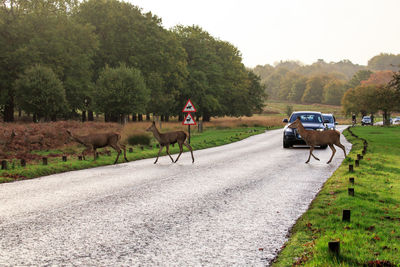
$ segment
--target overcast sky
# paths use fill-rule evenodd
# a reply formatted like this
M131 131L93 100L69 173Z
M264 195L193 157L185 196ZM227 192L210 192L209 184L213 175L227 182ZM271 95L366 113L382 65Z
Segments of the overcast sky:
M203 0L199 1L191 0L129 0L129 2L141 8L146 12L150 11L162 19L164 27L168 29L178 24L186 25L198 25L214 37L232 43L241 51L244 64L248 67L253 67L257 65L272 64L281 60L298 60L308 65L319 59L323 59L328 62L349 59L354 63L366 65L370 58L382 52L400 54L400 0L240 0Z

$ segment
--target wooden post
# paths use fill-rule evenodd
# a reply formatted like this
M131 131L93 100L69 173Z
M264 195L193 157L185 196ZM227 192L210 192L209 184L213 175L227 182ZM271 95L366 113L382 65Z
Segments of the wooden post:
M354 196L354 188L348 188L348 195L350 196Z
M43 165L48 165L48 159L45 157L43 157L42 160Z
M25 159L21 159L20 163L21 165L21 167L25 167L26 165L26 160Z
M96 152L95 157L97 160L99 157L99 152Z
M361 159L361 155L359 154L357 154L357 160L360 160Z
M355 182L354 177L350 177L349 180L350 183L354 184L354 180Z
M350 210L343 210L342 221L346 221L350 222Z
M328 243L329 253L335 256L339 256L340 252L340 241L331 241Z
M80 161L83 159L81 155L79 155L78 158L79 162Z
M354 168L353 165L350 164L349 167L349 172L354 172Z
M1 168L2 170L6 170L7 168L7 161L6 160L2 160L1 163Z
M359 160L355 160L355 167L359 167Z
M62 161L65 162L67 161L67 156L65 155L62 156Z
M188 125L188 134L189 134L188 138L188 142L190 145L191 134L190 129L190 125Z

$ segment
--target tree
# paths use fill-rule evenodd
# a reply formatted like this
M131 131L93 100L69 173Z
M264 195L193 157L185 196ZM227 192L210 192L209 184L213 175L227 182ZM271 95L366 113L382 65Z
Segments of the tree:
M77 23L71 18L71 12L76 6L76 0L37 0L33 1L23 0L14 0L12 1L2 1L0 8L0 32L4 33L0 35L0 54L5 56L0 57L0 87L6 91L5 101L4 119L12 122L15 103L15 90L12 86L14 82L23 71L33 65L38 63L50 67L63 83L66 90L67 99L72 109L82 108L90 84L91 76L90 68L92 63L91 59L97 47L97 41L90 26Z
M57 116L62 114L66 111L67 105L64 89L61 82L50 68L40 65L36 65L24 71L26 72L16 81L16 98L20 107L25 111L34 114L37 120L44 117L47 122L50 119L55 120Z
M100 47L94 58L94 80L96 80L103 68L107 65L111 67L118 67L121 62L128 67L136 68L140 70L145 80L147 88L152 91L150 103L145 111L160 115L167 115L173 113L180 100L180 94L183 89L184 81L187 76L185 51L174 33L163 28L160 19L149 12L144 14L139 8L129 3L115 0L89 0L82 3L76 11L76 19L82 23L88 23L94 26L95 32L99 39Z
M340 105L342 97L343 97L345 90L345 84L343 81L335 80L331 80L331 81L327 83L324 87L324 92L323 103L334 105Z
M301 101L304 103L322 103L323 95L324 81L322 77L320 76L315 76L309 79L308 78L306 85L306 89L302 97Z
M366 80L361 81L361 84L364 85L385 85L389 83L392 80L393 76L393 72L391 71L377 71L373 73L372 73L368 79Z
M374 70L388 70L395 71L399 68L400 64L400 54L396 55L392 54L382 53L378 55L371 58L368 62L368 68Z
M360 85L362 81L367 80L368 80L371 75L373 72L369 70L361 70L359 71L353 75L353 76L348 82L346 85L347 88L355 88L355 87Z
M298 79L293 82L292 87L288 96L288 100L299 103L300 102L301 102L302 97L306 88L307 77L302 77Z
M100 74L99 78L96 84L97 89L94 100L96 109L106 115L107 120L118 121L122 121L125 115L132 113L144 113L145 109L150 97L150 92L146 86L145 82L140 70L128 67L122 63L119 67L115 68L106 67Z

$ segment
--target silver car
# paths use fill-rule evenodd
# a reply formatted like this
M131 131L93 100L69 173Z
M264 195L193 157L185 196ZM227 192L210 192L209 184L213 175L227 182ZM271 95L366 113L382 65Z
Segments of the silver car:
M336 121L336 119L333 114L322 114L324 122L325 127L328 129L334 130L336 129L336 125L338 124Z
M363 126L366 125L372 125L372 121L370 116L364 116L361 121L361 123Z

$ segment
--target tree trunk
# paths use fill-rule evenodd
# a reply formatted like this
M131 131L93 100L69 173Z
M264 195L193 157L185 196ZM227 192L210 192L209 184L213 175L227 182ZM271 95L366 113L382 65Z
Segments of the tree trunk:
M146 121L150 121L151 120L150 115L150 113L146 113Z
M82 111L82 119L81 117L82 122L85 122L86 120L86 111Z
M165 120L165 119L164 115L161 115L161 121L164 122Z
M143 121L143 114L138 114L138 121Z
M178 118L179 121L183 121L184 119L184 115L181 113L179 113Z
M165 122L169 122L169 115L167 115L169 114L165 115Z
M36 114L33 114L32 121L35 123L37 123L38 119Z
M137 120L137 115L136 114L132 114L132 122L136 122Z
M88 121L94 121L93 111L92 110L88 110Z
M210 120L210 114L209 116L208 112L203 112L203 122L209 122Z
M52 114L50 117L50 120L54 122L57 121L57 115L56 114Z
M8 98L6 101L6 103L4 109L4 122L13 122L14 120L14 106L15 106L14 102L14 98L13 91L10 89L8 93Z

